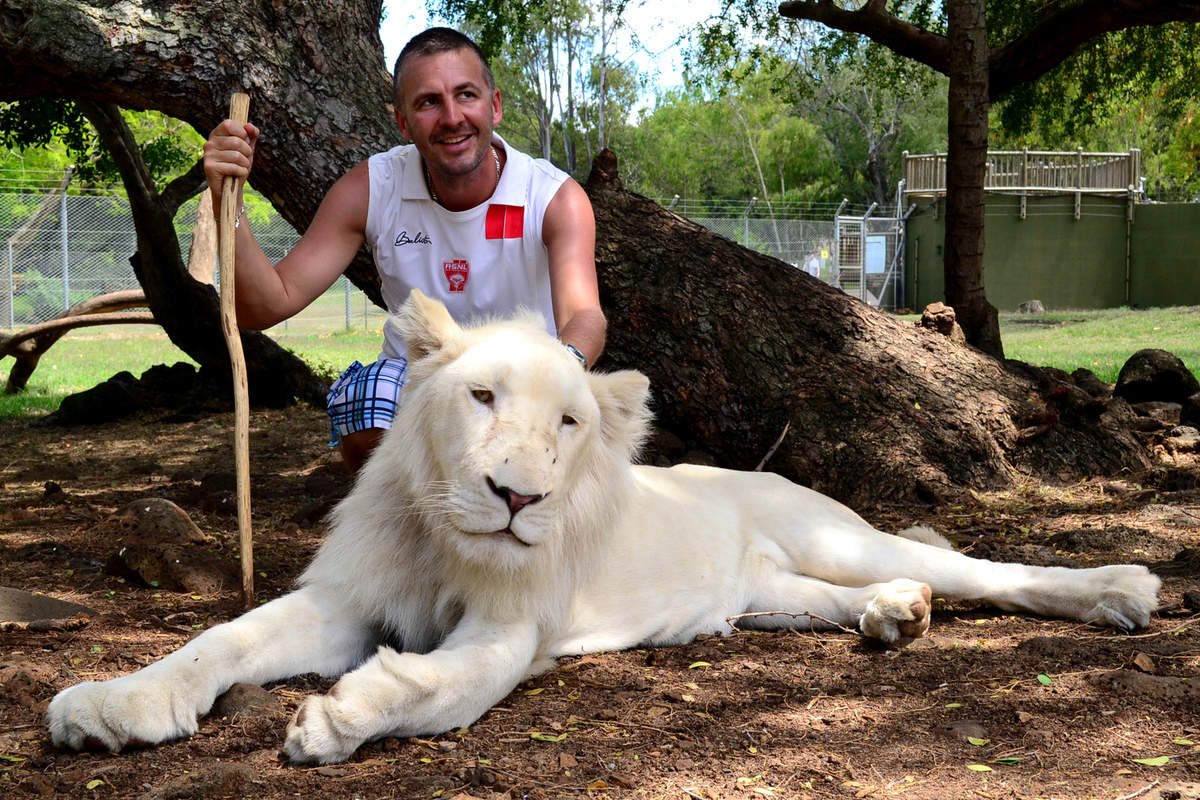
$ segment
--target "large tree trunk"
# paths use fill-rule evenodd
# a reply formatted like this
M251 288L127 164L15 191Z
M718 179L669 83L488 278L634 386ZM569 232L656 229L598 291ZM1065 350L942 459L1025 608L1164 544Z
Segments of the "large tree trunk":
M968 342L999 359L1003 357L997 311L987 300L984 288L984 193L988 140L988 55L985 0L957 0L947 5L948 37L957 45L950 50L948 101L949 105L944 283L947 303L955 309Z
M637 367L648 374L654 386L655 410L663 426L732 467L753 468L790 422L789 432L766 467L855 503L914 496L940 497L959 487L1008 483L1019 470L1046 470L1070 476L1146 465L1138 443L1059 376L1014 373L994 359L879 312L773 259L748 251L619 188L614 166L601 158L589 189L598 222L597 258L610 336L602 367ZM57 94L159 109L207 131L223 117L231 89L245 84L252 94L252 116L264 131L251 180L298 229L304 230L331 182L367 155L399 141L387 109L389 85L377 32L379 0L319 0L283 6L263 0L238 5L149 2L89 7L57 0L6 0L0 26L0 98ZM356 261L350 279L378 299L378 279L369 261Z
M733 468L754 469L787 426L788 432L764 467L856 505L902 499L943 499L963 487L1003 486L1025 471L1061 478L1147 467L1145 450L1122 423L1120 401L1110 410L1073 385L1070 375L997 360L942 335L881 312L780 261L746 249L621 188L613 155L606 151L598 157L586 187L597 215L597 260L610 335L600 368L633 367L651 376L655 414L661 426Z

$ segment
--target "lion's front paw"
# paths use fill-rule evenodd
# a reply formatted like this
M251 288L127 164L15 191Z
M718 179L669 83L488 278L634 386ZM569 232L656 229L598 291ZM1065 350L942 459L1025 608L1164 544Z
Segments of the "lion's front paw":
M288 756L293 762L326 764L344 761L366 740L348 731L340 730L336 722L339 717L334 708L337 702L332 696L309 696L299 708L288 726L284 749Z
M135 674L109 681L82 683L61 692L53 698L47 710L46 718L53 744L77 750L101 746L115 753L127 745L155 744L195 733L197 726L196 714L178 694L179 687L169 687L162 681Z
M883 585L867 606L859 621L859 627L864 635L891 643L903 638L915 638L923 636L929 628L932 596L930 587L926 584L906 579L896 579Z
M1086 621L1095 622L1130 631L1147 627L1152 613L1157 607L1157 596L1161 581L1143 566L1129 565L1115 565L1096 569L1093 574L1097 599L1096 605L1081 617Z

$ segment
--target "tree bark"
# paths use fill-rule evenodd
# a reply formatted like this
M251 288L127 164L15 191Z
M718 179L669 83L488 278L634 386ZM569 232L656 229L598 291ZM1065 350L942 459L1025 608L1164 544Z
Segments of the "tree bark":
M1128 407L1117 401L1110 409L1075 387L1069 374L1001 361L921 327L882 313L785 263L746 249L621 188L612 152L598 155L586 187L597 216L597 258L602 302L609 320L608 342L598 368L637 368L651 376L654 409L659 425L728 466L753 470L789 424L789 432L765 467L857 506L896 500L947 498L963 487L1006 486L1024 472L1059 478L1148 467L1144 448L1121 422Z
M653 382L655 410L663 427L733 467L754 468L790 422L790 431L765 467L859 505L882 500L944 497L958 488L1007 484L1020 472L1038 471L1064 477L1146 466L1144 450L1115 421L1119 408L1097 412L1066 377L1042 371L1017 374L992 358L873 309L781 262L753 253L620 188L611 154L599 156L588 188L597 218L597 262L610 336L601 368L632 367L644 371ZM284 7L262 0L239 5L133 2L97 8L52 0L7 0L0 22L0 98L52 93L160 109L207 131L223 117L230 90L245 81L253 96L253 116L263 131L251 181L302 231L331 183L366 155L399 142L387 108L389 84L377 35L379 0L316 0ZM368 260L349 269L351 279L378 300L378 277Z
M984 284L984 250L985 184L988 143L988 56L985 0L957 0L947 5L948 35L955 46L951 49L948 96L948 151L946 173L946 218L944 276L946 302L953 307L968 342L998 358L1003 358L997 310L987 301Z

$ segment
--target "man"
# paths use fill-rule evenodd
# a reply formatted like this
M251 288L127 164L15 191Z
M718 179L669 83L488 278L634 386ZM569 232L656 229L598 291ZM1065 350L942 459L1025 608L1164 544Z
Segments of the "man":
M227 120L214 129L205 145L204 165L219 220L222 180L229 175L239 179L236 272L238 325L263 330L301 311L327 289L345 269L364 240L374 255L386 304L394 311L413 287L443 301L457 320L505 314L521 306L544 312L549 328L587 368L602 352L607 324L600 308L594 260L595 224L589 200L577 182L544 160L536 160L507 146L493 129L502 119L501 97L482 51L467 37L448 28L433 28L415 36L397 58L394 77L395 115L401 134L412 143L377 155L357 165L331 187L303 238L274 268L254 239L241 202L241 188L251 168L259 129ZM330 389L329 410L334 436L348 468L355 473L390 425L407 366L403 340L387 325L381 360L365 368L356 361Z

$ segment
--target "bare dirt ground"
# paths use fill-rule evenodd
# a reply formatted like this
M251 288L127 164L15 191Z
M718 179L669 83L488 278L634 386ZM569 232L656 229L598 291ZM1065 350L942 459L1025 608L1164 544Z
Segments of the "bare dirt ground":
M938 601L930 636L898 651L881 648L853 634L737 633L670 649L632 651L564 659L556 670L521 686L473 726L427 740L385 740L364 746L346 764L324 768L294 768L278 756L286 720L306 693L328 689L330 681L307 675L267 687L282 708L229 718L210 715L191 739L119 754L61 752L51 746L41 718L52 694L78 681L112 678L146 664L240 611L236 588L207 594L173 593L113 577L102 566L122 543L96 525L136 498L167 497L183 507L211 541L209 549L236 563L236 521L210 489L232 471L231 414L168 423L128 422L101 427L57 428L0 420L0 583L88 605L97 615L47 630L0 628L0 797L495 798L499 797L728 798L1197 798L1200 794L1200 477L1198 465L1166 456L1154 474L1049 486L1034 483L943 507L859 509L885 530L920 523L934 525L972 555L1050 565L1150 564L1163 578L1162 608L1147 631L1137 635ZM322 538L321 510L347 486L325 444L327 433L323 412L294 409L253 413L251 446L258 597L266 600L286 592Z

